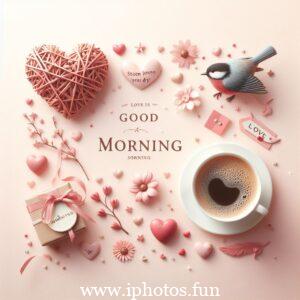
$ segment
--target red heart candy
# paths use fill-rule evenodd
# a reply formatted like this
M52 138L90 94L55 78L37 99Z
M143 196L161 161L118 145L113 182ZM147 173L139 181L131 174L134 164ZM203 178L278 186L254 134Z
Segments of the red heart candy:
M151 222L150 226L152 233L159 241L163 243L165 242L176 232L177 228L177 224L175 220L171 219L169 219L165 221L163 221L159 219L155 219Z
M178 253L180 256L185 256L186 254L186 250L183 248L179 250Z
M38 175L40 175L46 170L48 163L48 162L47 158L43 155L35 156L37 155L29 155L27 158L26 162L28 166L31 171Z
M113 50L116 54L121 55L123 55L126 49L126 48L125 44L116 44L114 45L113 46Z

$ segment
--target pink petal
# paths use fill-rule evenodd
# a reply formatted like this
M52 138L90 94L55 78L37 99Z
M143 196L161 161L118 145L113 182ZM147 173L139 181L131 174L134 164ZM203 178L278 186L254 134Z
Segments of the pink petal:
M130 192L135 194L139 192L140 191L138 187L134 186L135 187L130 188Z
M186 104L186 108L189 110L193 110L194 109L194 105L193 101L191 101Z
M150 188L153 188L158 187L159 184L158 181L154 180L148 184L149 189Z
M150 202L148 201L150 200L147 192L143 192L142 195L142 202L146 203Z
M151 182L152 178L153 178L153 174L150 172L148 172L148 173L144 175L143 180L143 182L149 184L147 183Z
M157 196L158 193L156 189L152 188L149 188L147 191L148 196L153 197Z
M137 185L140 185L143 181L143 179L141 175L135 175L134 180L133 178L133 183Z

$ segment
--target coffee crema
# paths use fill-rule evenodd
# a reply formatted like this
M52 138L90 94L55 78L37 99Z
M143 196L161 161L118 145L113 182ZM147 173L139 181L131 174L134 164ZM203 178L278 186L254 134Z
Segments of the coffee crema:
M211 159L204 164L199 170L196 176L194 186L197 199L202 208L210 215L213 217L226 218L232 218L244 213L255 198L257 190L257 181L255 173L249 164L241 158L230 155L223 155Z

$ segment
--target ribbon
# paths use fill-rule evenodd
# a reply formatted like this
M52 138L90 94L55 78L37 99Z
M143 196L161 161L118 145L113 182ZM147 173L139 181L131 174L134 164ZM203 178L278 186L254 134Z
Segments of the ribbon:
M84 205L86 196L86 187L84 183L79 179L75 177L72 176L61 179L66 182L76 182L80 186L83 191L83 196L76 192L71 189L67 190L66 192L61 195L56 192L52 193L44 194L39 196L42 200L28 205L27 206L29 213L30 213L38 209L42 209L41 214L42 222L48 225L51 221L55 204L62 202L68 206L68 207L85 220L95 222L93 218L81 208ZM75 233L71 228L68 232L71 242L73 242L75 238Z

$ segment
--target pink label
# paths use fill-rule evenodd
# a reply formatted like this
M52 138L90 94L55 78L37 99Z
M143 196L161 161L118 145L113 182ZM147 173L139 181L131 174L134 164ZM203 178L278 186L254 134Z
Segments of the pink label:
M270 150L273 144L280 142L280 137L279 139L276 133L275 133L264 124L260 121L255 118L253 114L252 114L248 117L244 118L239 121L241 131L244 133L249 137L265 148L269 150Z
M231 122L227 117L218 112L214 110L213 111L209 117L205 124L205 127L209 129L215 133L221 136L222 136L228 127Z

